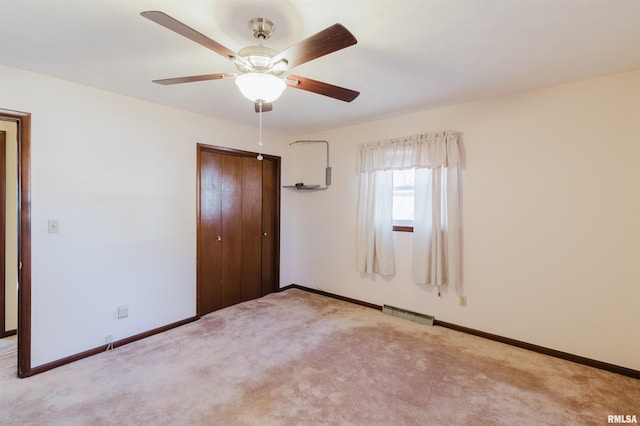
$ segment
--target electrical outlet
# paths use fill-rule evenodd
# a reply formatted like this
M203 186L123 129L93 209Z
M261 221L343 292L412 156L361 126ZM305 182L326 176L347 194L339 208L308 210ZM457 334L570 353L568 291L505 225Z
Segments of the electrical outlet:
M118 319L122 319L128 317L128 305L121 305L123 306L118 306Z
M462 307L467 307L467 296L463 295L460 295L459 298L459 306Z

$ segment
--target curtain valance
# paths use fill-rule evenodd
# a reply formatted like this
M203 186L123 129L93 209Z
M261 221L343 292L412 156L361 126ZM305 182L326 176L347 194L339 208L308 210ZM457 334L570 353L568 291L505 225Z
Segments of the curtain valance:
M424 133L361 145L360 150L358 173L360 174L383 170L415 168L432 168L440 166L451 167L459 166L460 159L458 145L458 132L452 131Z

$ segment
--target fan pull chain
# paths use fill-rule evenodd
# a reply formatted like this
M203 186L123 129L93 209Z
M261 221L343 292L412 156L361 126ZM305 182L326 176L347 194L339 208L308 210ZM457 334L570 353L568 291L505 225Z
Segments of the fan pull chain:
M260 100L258 101L259 107L259 135L258 146L261 147L264 145L262 138L262 108L263 102L264 101ZM260 152L257 157L258 160L261 161L263 160L263 156Z

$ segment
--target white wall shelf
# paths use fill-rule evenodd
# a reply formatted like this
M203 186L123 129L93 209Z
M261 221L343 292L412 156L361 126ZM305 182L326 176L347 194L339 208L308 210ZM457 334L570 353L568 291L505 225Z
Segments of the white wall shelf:
M306 185L302 183L297 183L293 185L284 185L283 188L290 188L298 190L307 191L319 191L328 189L331 184L331 168L329 165L329 146L328 141L322 140L298 140L288 145L292 145L300 143L304 144L313 143L325 143L327 147L326 152L326 161L325 182L325 186L315 185L317 184L310 185Z

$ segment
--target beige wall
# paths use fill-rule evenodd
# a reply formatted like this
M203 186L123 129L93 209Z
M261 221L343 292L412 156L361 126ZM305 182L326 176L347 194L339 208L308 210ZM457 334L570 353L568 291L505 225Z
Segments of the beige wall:
M118 340L194 316L196 312L196 143L202 143L256 151L258 128L232 124L208 117L0 65L0 107L31 113L31 251L32 255L31 294L31 360L34 367L104 345L107 334ZM280 138L270 132L263 132L265 154L282 155ZM47 233L48 219L59 219L59 233ZM116 318L119 305L128 305L130 315L121 321ZM288 258L288 235L282 237L282 257ZM283 203L282 221L286 223L290 209ZM280 276L289 282L286 269Z
M17 129L16 122L0 121L0 130L6 131L6 227L5 286L5 331L10 330L15 330L17 326L17 245L18 238L17 233Z
M631 368L640 369L640 72L616 75L530 92L297 137L265 133L266 153L282 156L282 184L299 182L323 184L325 155L311 147L287 146L296 139L327 139L331 145L332 187L325 192L282 191L281 285L296 283L379 304L385 303L435 315L438 319ZM0 80L8 82L0 93L1 107L32 112L32 362L34 367L102 345L107 333L119 340L195 314L196 142L255 150L256 128L245 127L0 65ZM461 172L464 283L469 307L459 308L456 295L451 291L438 298L431 290L410 282L410 233L396 233L397 275L390 279L361 276L355 269L356 152L358 144L383 138L451 128L463 132L466 165ZM47 219L60 219L60 234L47 234ZM128 303L129 318L115 321L114 309Z
M467 104L423 112L299 137L330 140L334 183L327 192L295 195L293 231L296 236L292 272L296 283L378 304L388 304L435 315L437 319L631 368L640 369L640 152L639 107L640 72L632 72ZM355 230L357 179L354 171L358 144L380 139L446 129L462 131L465 165L461 171L464 293L468 298L468 308L458 307L458 297L451 289L440 298L431 289L411 282L411 233L395 233L397 272L391 279L357 274L355 266ZM299 173L316 166L317 158L307 158L292 148L292 155L297 155Z

